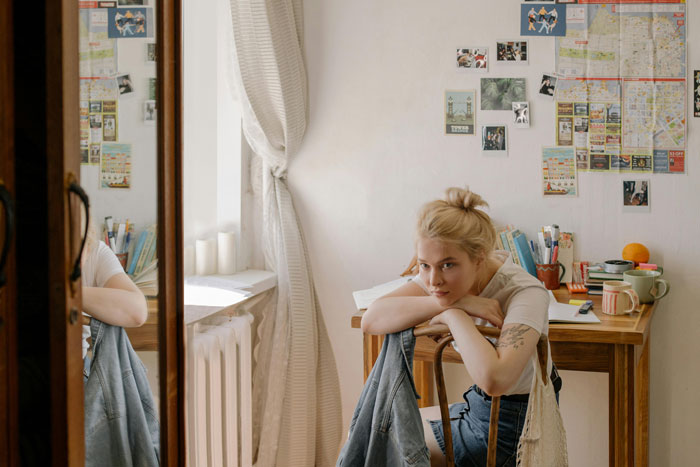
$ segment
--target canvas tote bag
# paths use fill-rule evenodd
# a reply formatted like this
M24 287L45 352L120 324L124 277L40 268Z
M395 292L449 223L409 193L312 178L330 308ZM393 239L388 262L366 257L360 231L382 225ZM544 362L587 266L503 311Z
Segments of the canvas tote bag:
M566 437L563 423L552 384L549 375L544 377L536 354L532 360L534 372L523 431L518 443L517 462L517 467L568 467L568 459Z

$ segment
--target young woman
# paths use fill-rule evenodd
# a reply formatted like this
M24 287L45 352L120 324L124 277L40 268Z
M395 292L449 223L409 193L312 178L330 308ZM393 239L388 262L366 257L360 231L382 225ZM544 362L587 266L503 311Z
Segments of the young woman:
M535 354L540 334L548 332L548 294L540 282L514 263L506 251L494 251L496 233L488 215L477 207L488 205L480 196L465 189L449 188L444 200L437 200L424 205L419 214L416 236L416 249L419 273L411 282L375 301L368 309L362 319L362 331L373 334L393 333L429 320L433 324L444 324L449 327L467 370L476 384L463 393L464 402L450 405L451 423L456 466L482 466L486 464L491 396L501 396L499 424L497 465L515 466L518 440L522 431L533 374L531 359ZM422 409L426 442L431 451L431 465L444 465L444 437L438 406ZM476 324L501 327L501 337L495 342L485 339L476 328Z
M112 250L104 243L98 240L91 225L86 243L86 250L83 254L81 267L82 273L82 304L84 313L108 324L124 327L140 327L147 319L147 303L143 294L124 271L118 259ZM83 359L87 356L88 345L87 338L90 337L90 327L83 325Z

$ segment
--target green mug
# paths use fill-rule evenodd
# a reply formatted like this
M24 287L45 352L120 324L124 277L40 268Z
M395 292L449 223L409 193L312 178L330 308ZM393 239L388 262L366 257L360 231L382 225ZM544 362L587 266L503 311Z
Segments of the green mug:
M632 287L639 297L640 303L652 303L656 300L665 297L670 290L670 285L668 281L659 278L662 273L654 270L628 270L623 273L623 280L632 284ZM663 285L663 292L658 294L658 284Z

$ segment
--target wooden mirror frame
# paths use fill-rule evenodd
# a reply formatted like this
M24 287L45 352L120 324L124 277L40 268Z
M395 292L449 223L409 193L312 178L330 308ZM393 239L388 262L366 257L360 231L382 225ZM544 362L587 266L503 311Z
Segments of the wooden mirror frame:
M159 301L158 308L160 402L161 446L161 466L185 466L186 455L185 448L184 391L185 383L184 316L182 248L183 243L182 168L182 9L180 0L157 0L157 41L157 105L158 109L157 126L158 152L158 258L168 258L164 268L159 262Z

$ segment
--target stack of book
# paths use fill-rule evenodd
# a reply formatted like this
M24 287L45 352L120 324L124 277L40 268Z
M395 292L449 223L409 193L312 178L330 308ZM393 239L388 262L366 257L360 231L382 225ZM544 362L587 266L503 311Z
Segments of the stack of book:
M142 291L147 296L156 296L158 291L157 284L157 224L153 224L139 234L138 241L132 242L134 248L129 253L129 262L127 268L127 272L134 282Z
M531 246L526 237L525 234L516 229L512 226L508 226L497 230L496 249L503 250L510 252L514 263L519 265L529 273L537 278L535 263Z
M588 295L603 295L603 282L608 281L623 281L623 273L612 273L604 271L603 265L592 265L587 268L585 280L585 285L588 289Z

